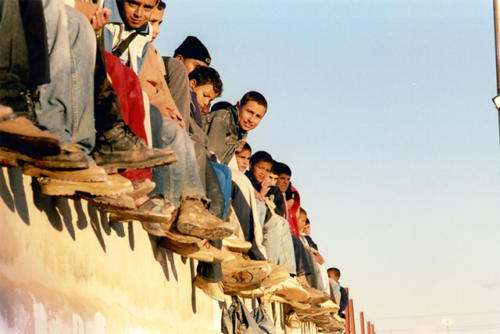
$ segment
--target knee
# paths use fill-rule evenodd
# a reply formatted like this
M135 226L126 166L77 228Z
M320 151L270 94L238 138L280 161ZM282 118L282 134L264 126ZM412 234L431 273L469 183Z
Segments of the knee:
M96 47L97 45L95 32L92 27L88 19L81 13L77 10L65 5L68 23L68 29L70 36L71 45L75 50L79 54L85 53L91 56L91 61L93 62L95 58Z

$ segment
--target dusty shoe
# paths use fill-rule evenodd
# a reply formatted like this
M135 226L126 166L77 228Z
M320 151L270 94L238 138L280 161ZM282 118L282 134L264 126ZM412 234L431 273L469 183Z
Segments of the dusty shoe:
M61 149L61 153L57 155L49 156L43 156L33 159L25 160L25 162L28 162L37 167L44 169L64 170L69 169L83 169L88 168L89 164L87 158L77 145L66 145Z
M339 309L339 305L335 304L331 299L319 304L320 307L327 310L329 312L337 312Z
M290 279L290 275L285 265L278 266L273 263L271 263L271 270L270 274L266 277L262 283L262 286L266 288L270 288L274 286L284 282Z
M338 313L335 313L334 316L333 316L336 321L343 324L343 322L344 324L346 320L340 316L339 317Z
M330 296L328 294L314 288L305 288L308 293L310 294L311 298L310 303L313 304L320 304L329 300L330 300Z
M43 131L32 123L31 121L24 117L16 117L4 121L0 121L0 146L25 154L32 156L57 155L60 154L61 149L60 144L60 138L56 135L48 131Z
M96 207L105 210L109 211L118 210L132 210L136 208L134 201L131 197L126 194L122 194L118 196L113 197L107 196L92 196L85 194L78 194L76 198L81 198L86 200Z
M166 165L178 161L175 152L170 148L156 149L147 147L143 140L138 137L123 123L120 123L103 134L105 135L98 137L96 145L93 155L97 164L102 167L109 173L114 173L130 169L138 169L151 168Z
M155 183L148 179L144 179L146 180L139 181L134 183L134 190L130 193L126 194L129 196L135 200L136 200L144 196L146 196L153 191L155 187Z
M177 228L181 233L196 236L202 239L215 240L223 239L229 236L233 233L233 229L230 224L223 221L217 217L207 209L206 209L201 200L188 198L183 200L181 204L179 215L177 222Z
M102 182L106 181L108 175L106 173L102 168L97 166L94 161L88 161L88 168L75 170L54 170L42 169L34 166L30 164L23 165L23 174L34 177L40 177L45 176L53 179L70 181L85 182Z
M224 290L236 291L251 290L259 288L261 284L271 271L271 265L269 261L257 261L245 259L235 254L235 259L233 260L222 263L223 280Z
M241 239L235 235L232 235L228 237L224 239L223 238L222 244L223 246L228 248L233 251L246 253L251 248L252 244L249 242Z
M304 302L309 301L310 296L308 292L293 278L289 277L286 281L282 282L278 287L275 292L276 295L281 296L290 301L295 302Z
M176 215L175 207L171 205L168 201L159 196L152 197L139 207L133 210L117 210L112 212L109 219L114 222L126 222L135 220L144 223L157 223L164 224L166 229L168 229ZM153 233L151 234L158 235L157 233Z
M169 236L166 236L160 240L159 245L165 248L185 257L196 259L196 260L209 263L229 261L234 259L234 255L216 248L206 240L202 240L194 237L190 237L197 239L195 242L187 243L179 242ZM173 234L170 232L166 234Z
M301 328L301 323L299 318L296 312L292 310L288 312L285 317L285 325L290 328L297 329Z
M210 297L211 298L222 302L223 301L225 300L224 293L222 289L221 284L220 282L214 282L214 283L206 281L199 276L196 276L195 280L193 281L193 285L200 289L204 291L204 293Z
M43 194L51 196L72 196L78 193L84 193L96 196L118 196L121 194L129 192L132 190L132 185L129 180L117 174L115 175L109 175L105 182L83 182L59 180L44 177L38 178L41 188Z

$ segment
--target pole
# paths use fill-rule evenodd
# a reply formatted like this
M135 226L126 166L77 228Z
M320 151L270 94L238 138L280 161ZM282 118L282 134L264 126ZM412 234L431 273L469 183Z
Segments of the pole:
M355 325L354 309L353 304L353 300L351 299L349 299L348 303L350 318L350 324L351 334L356 334Z
M500 0L493 0L494 19L495 35L495 44L496 66L497 88L497 95L500 95L500 39L500 19L499 15L500 11ZM500 110L497 106L498 113L499 125L499 134L500 132Z
M351 329L350 322L351 314L349 308L350 307L346 307L345 312L345 330L346 334L351 334ZM349 296L349 288L345 288L348 296ZM340 301L339 302L340 304Z
M371 330L372 326L371 328L371 323L369 320L367 323L367 331L368 333L366 334L373 334Z
M364 316L364 312L360 312L360 326L361 334L365 334L365 329Z
M373 322L371 325L372 328L371 333L374 334L375 334L375 330Z

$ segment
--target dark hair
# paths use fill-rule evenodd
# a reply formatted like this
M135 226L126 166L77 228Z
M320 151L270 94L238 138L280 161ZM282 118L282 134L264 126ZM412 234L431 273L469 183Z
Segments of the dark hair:
M164 10L166 7L166 3L160 0L160 1L157 6L157 10Z
M250 101L254 101L260 105L264 106L267 110L267 102L265 98L261 93L254 91L250 91L246 93L245 93L241 99L240 100L240 105L243 106L248 102Z
M258 151L251 156L250 160L250 164L253 165L261 161L268 162L272 164L274 161L272 157L268 152L262 151Z
M246 141L242 149L240 150L242 151L246 150L250 151L251 154L252 150L251 147Z
M210 67L198 66L189 74L189 80L195 80L197 86L208 84L212 85L215 93L219 95L221 94L223 89L223 85L218 72L214 68Z
M278 172L277 168L276 167L278 163L279 162L275 161L274 160L273 165L271 169L271 173L274 174L279 175Z
M306 215L307 217L307 213L306 210L302 207L300 207L299 210L299 214L302 213Z
M232 105L232 104L226 101L220 101L212 105L210 112L212 112L223 109L228 109L233 106Z
M341 274L340 270L338 268L332 267L330 268L328 268L327 271L328 273L332 272L333 273L338 277L340 278Z
M310 225L310 221L309 218L306 218L305 226L306 225Z
M292 176L292 172L289 166L284 163L280 162L277 162L275 166L275 168L277 172L278 175L285 174L289 176Z

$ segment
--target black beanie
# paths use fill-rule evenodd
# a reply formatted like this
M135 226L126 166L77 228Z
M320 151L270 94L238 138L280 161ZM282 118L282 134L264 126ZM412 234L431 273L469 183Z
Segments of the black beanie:
M203 62L207 64L207 66L210 65L211 59L210 55L207 49L203 44L197 37L193 36L188 36L182 43L175 51L174 56L180 55L184 58L191 58L196 59Z

